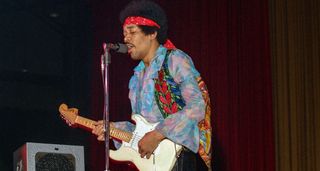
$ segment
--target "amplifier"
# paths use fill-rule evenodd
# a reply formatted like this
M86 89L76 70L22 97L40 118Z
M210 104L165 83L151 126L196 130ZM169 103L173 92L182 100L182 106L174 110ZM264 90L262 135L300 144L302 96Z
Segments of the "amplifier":
M13 154L13 170L16 171L58 171L56 170L63 171L85 171L84 160L84 150L83 146L71 145L50 144L36 143L27 142L22 146L17 149Z

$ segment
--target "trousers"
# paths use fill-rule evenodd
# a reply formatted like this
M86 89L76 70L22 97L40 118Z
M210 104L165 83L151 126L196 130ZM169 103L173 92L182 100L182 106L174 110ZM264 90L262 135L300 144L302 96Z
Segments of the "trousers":
M205 164L199 156L193 152L185 148L184 147L179 156L179 157L176 162L172 170L170 171L193 171L202 170L206 170L207 168Z

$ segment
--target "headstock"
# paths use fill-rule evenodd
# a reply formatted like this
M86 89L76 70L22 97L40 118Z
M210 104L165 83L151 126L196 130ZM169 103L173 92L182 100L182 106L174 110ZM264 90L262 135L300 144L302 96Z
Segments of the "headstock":
M76 108L67 108L69 107L65 104L61 104L59 107L60 116L64 119L69 126L73 126L74 127L76 126L76 122L75 122L78 116L78 109Z

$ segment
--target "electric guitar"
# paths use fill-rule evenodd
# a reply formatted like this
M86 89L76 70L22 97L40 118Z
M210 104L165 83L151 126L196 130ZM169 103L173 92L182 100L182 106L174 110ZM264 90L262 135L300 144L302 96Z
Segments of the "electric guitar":
M176 161L177 157L182 150L182 146L174 143L168 139L162 140L149 159L145 158L141 158L138 149L138 143L141 138L148 132L154 130L158 123L150 123L147 121L142 116L137 114L133 114L131 118L135 121L136 125L134 132L128 132L118 129L114 127L110 127L110 137L112 137L122 141L121 147L117 150L110 150L109 154L111 159L119 161L127 161L131 162L141 171L170 171L173 167ZM70 108L65 104L60 104L59 111L61 116L69 125L73 127L80 126L80 127L90 131L94 128L94 124L98 122L85 118L78 115L78 109L74 108Z

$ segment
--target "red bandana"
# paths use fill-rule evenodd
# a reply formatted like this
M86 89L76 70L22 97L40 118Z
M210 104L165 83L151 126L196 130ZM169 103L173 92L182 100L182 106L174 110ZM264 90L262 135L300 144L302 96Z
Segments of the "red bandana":
M160 26L155 22L153 20L138 16L135 17L135 16L131 17L127 17L124 22L123 27L127 26L125 25L133 24L137 25L150 26L154 26L158 28L160 28Z
M123 27L125 27L127 25L131 24L147 26L154 26L160 29L160 26L154 21L153 20L138 16L130 16L132 17L127 17L124 22ZM176 48L172 42L168 39L167 39L164 45L164 47L168 48L169 49L176 49Z

